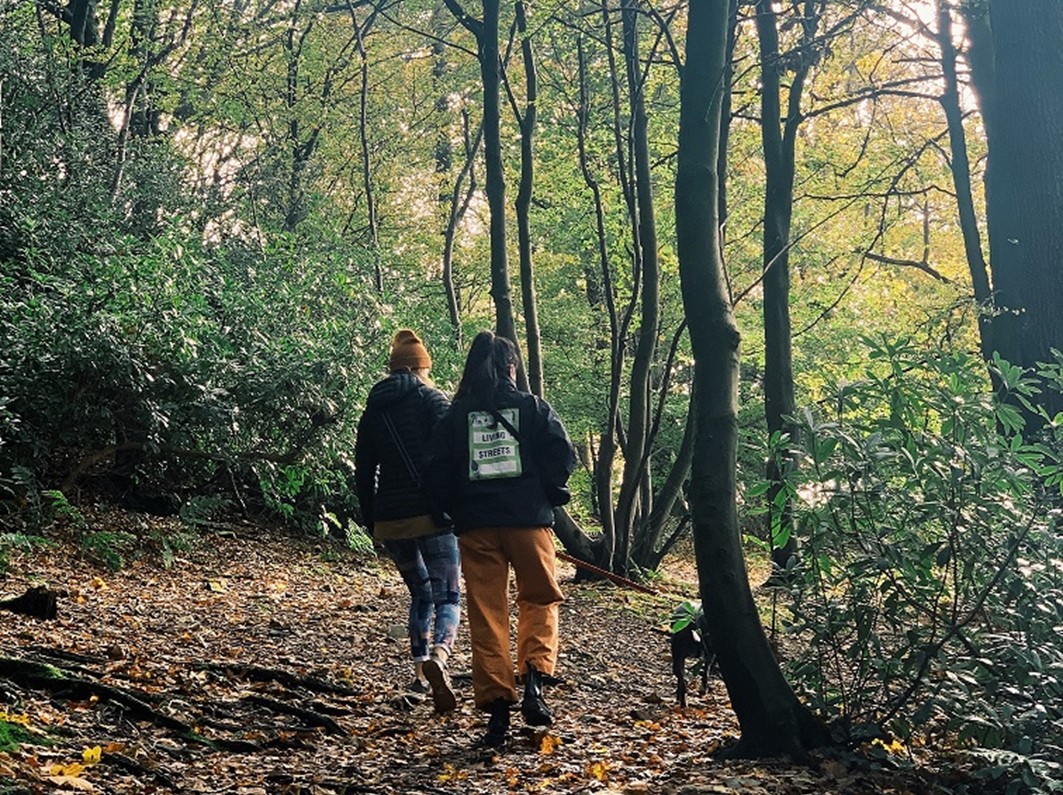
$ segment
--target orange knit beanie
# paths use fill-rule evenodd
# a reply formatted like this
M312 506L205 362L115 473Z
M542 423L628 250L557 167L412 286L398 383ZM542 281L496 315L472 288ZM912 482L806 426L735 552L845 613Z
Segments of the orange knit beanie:
M392 342L389 363L390 371L396 372L419 369L430 369L432 364L431 358L426 348L415 332L409 329L400 329L395 335Z

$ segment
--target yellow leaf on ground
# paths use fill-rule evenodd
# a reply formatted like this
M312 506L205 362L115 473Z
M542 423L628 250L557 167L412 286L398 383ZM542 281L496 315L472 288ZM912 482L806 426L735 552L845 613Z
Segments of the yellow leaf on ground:
M108 587L106 583L100 576L97 576L92 579L90 583L93 588L97 590L106 590Z
M608 764L604 761L598 761L587 766L586 771L588 776L603 782L608 779Z
M444 763L444 772L437 775L437 781L444 783L454 781L462 781L468 778L468 772L464 770L458 769L451 763Z
M77 777L84 771L85 766L78 762L72 762L66 765L60 764L54 764L49 767L49 772L52 777Z
M877 745L884 749L888 753L896 755L908 753L906 747L898 740L895 737L891 742L887 743L880 739L876 738L872 742L873 745Z
M548 734L544 734L541 741L540 748L540 753L543 755L551 755L562 743L560 737Z
M89 766L95 765L100 761L102 754L102 748L99 746L89 748L85 748L82 753L82 757L85 764Z

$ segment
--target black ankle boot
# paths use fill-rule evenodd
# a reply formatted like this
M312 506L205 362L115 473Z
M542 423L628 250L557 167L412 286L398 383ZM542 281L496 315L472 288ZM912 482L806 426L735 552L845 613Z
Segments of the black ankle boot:
M506 741L508 733L510 712L510 703L502 699L496 699L487 706L489 717L486 733L482 739L482 744L487 747L496 748L502 747Z
M528 663L524 683L524 692L521 707L521 711L527 723L532 726L550 726L553 722L552 712L544 701L542 690L542 673L536 669L533 664Z

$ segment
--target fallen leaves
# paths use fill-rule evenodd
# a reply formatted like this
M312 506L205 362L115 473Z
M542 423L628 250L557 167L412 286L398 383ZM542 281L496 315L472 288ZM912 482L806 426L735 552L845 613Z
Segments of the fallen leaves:
M51 775L47 777L48 781L66 791L80 791L91 792L95 791L94 785L90 782L75 775Z
M878 738L874 738L871 744L880 748L893 755L904 755L908 753L906 746L897 739L895 737L888 743Z
M87 676L143 696L157 711L196 727L193 737L131 716L127 710L96 696L73 703L30 691L25 703L10 702L0 719L41 730L61 726L48 746L25 746L13 755L0 754L0 777L29 781L37 791L99 791L127 795L177 787L190 794L210 792L331 795L348 792L569 793L590 791L623 793L738 792L729 784L740 781L749 793L809 794L840 787L854 773L839 762L817 777L804 769L714 764L708 757L737 728L718 679L684 711L676 710L665 637L653 630L671 606L625 595L610 585L564 583L559 682L545 694L558 719L548 732L527 730L516 715L509 745L497 754L473 747L484 728L485 716L472 706L468 628L463 622L450 666L460 703L455 714L435 716L430 699L409 699L404 688L412 677L404 623L408 608L406 590L388 562L359 560L331 547L325 560L319 540L294 540L263 533L250 538L215 537L184 555L171 569L140 565L88 580L74 547L53 549L51 558L32 561L32 570L12 571L10 587L44 579L72 594L49 636L19 617L0 627L0 643L16 654L44 641L100 660L80 663ZM344 731L324 731L306 723L314 718Z
M607 781L609 777L609 766L608 762L603 760L591 763L586 766L585 771L588 778L592 778L603 782Z
M466 780L469 776L468 771L456 768L453 764L448 762L444 764L444 770L436 776L436 780L443 783Z
M49 767L49 775L52 777L78 777L85 769L85 765L78 762L71 762L66 764L54 764Z
M540 742L540 753L545 756L553 754L562 743L561 738L555 735L548 734L544 734Z
M101 760L102 754L102 748L99 746L95 746L90 748L85 748L82 753L82 758L85 765L90 766L97 764Z

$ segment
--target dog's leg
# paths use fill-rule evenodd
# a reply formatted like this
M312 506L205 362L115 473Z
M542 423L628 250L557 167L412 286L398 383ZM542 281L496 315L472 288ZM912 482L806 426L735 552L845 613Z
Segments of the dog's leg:
M673 635L671 644L672 662L672 669L676 679L676 697L678 702L681 707L686 707L686 691L687 693L685 674L685 650L680 648L681 643L677 642L677 637Z

